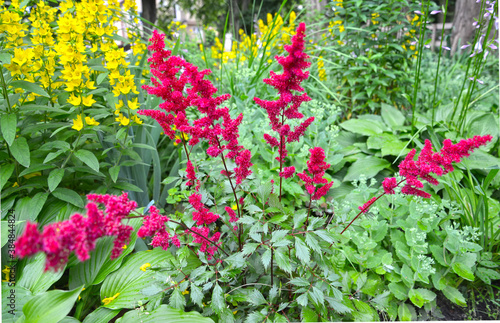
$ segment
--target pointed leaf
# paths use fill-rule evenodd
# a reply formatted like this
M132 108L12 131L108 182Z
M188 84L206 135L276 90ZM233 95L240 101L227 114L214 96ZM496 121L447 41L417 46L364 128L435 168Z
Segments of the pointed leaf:
M15 139L10 149L13 156L19 163L25 167L29 167L30 165L30 153L29 146L26 139L27 138L21 137Z
M48 183L49 189L50 191L54 191L57 187L61 181L64 176L64 169L55 169L49 174L48 179Z
M97 172L99 172L99 164L98 160L95 155L91 152L82 148L74 153L75 157L76 157L92 169Z
M0 125L2 133L3 136L9 147L11 146L15 138L17 123L17 118L16 114L12 113L10 114L4 114L0 120Z
M26 322L38 323L51 322L57 322L61 320L70 312L82 289L82 286L70 291L54 290L36 296L25 304L23 308L23 312L26 318Z

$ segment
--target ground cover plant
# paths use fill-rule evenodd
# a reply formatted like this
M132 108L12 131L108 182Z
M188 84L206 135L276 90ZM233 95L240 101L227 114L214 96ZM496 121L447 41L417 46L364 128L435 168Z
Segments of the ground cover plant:
M349 2L336 1L332 23L324 26L325 36L310 35L320 29L308 28L295 13L269 15L267 23L259 22L260 35L242 36L231 52L223 52L217 42L213 49L196 56L184 49L180 39L153 30L147 53L134 25L134 4L106 6L101 2L86 1L75 4L63 2L56 10L43 3L11 3L0 17L9 23L1 35L8 46L2 50L2 112L0 125L5 161L1 164L2 208L3 301L2 318L9 322L38 321L127 322L181 319L194 322L339 321L413 320L439 317L438 301L443 298L461 307L470 306L465 289L494 296L499 260L499 220L498 129L491 89L498 86L482 78L492 88L473 90L479 77L468 81L469 63L478 77L486 55L473 44L474 52L457 59L458 86L464 95L447 105L446 91L437 93L425 62L436 68L430 54L424 54L424 42L412 43L414 34L399 39L404 56L386 52L390 46L376 43L380 38L358 34L356 43L331 31L346 16L345 29L358 33L347 21L370 19L370 32L376 33L389 11L402 10L402 2L347 11ZM390 71L416 76L390 64L415 66L420 93L404 95L376 88L360 97L364 75L377 69L361 62L364 51L390 80ZM335 78L333 66L347 63L334 55L353 60L360 77L347 86L344 73ZM426 21L433 8L427 3L408 18L398 14L393 19L411 25ZM24 23L38 19L50 25L55 36L37 44L38 26ZM130 18L129 40L116 36L113 18ZM64 52L49 53L71 39L73 61ZM353 59L341 55L342 50L355 50L362 49ZM128 53L114 43L118 39L133 46ZM493 15L477 29L492 30ZM440 102L417 109L410 102L435 102ZM324 92L327 79L341 86ZM382 52L369 54L364 40ZM405 88L408 79L401 76L399 88ZM337 45L320 44L334 37ZM436 65L454 63L443 58ZM25 18L20 9L30 6Z

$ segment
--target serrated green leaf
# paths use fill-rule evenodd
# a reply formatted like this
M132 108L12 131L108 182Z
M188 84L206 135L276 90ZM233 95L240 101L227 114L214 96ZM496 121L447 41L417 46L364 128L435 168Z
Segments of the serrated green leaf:
M75 157L76 157L81 161L92 169L97 172L99 172L99 164L98 160L95 155L91 152L87 150L83 149L81 149L75 152L74 153Z
M190 291L190 295L192 302L196 304L201 307L202 307L203 294L201 288L191 283Z
M290 263L290 259L288 255L287 249L283 248L285 247L281 247L275 250L275 258L277 266L286 272L290 273L292 272L292 268Z
M305 236L305 241L308 246L315 252L321 255L322 257L322 251L318 241L314 237L311 233L306 233Z
M30 153L29 146L25 137L20 137L16 138L10 148L12 155L16 160L20 164L25 167L29 167L30 165Z
M211 307L214 311L216 313L220 313L224 309L226 304L225 301L222 289L217 282L212 292L212 300Z
M243 246L242 250L242 254L245 255L249 255L255 252L256 248L261 244L257 243L247 243Z
M281 240L286 237L289 231L290 230L277 230L272 232L272 236L271 243L273 243Z
M403 281L407 287L412 288L414 285L414 274L410 267L405 264L404 264L401 270L401 277L403 280Z
M296 300L297 304L302 305L300 306L306 307L308 303L308 298L307 293L304 293L296 298Z
M297 258L303 262L305 264L309 264L310 260L310 253L309 249L306 245L300 238L296 236L295 239L295 246L296 254Z
M16 114L12 113L10 114L4 114L0 120L0 125L2 133L2 134L9 147L11 146L15 138L17 123L17 118Z
M253 289L252 293L249 296L249 302L255 306L256 306L267 303L266 302L266 300L262 294L258 289Z
M48 185L49 189L51 192L55 190L61 181L64 176L64 169L55 169L51 171L48 177Z
M284 214L280 214L273 216L268 222L275 224L277 224L281 223L287 219L288 217L288 215Z
M170 296L169 305L174 308L183 310L186 304L185 298L182 294L179 288L175 288Z
M261 261L263 265L266 269L270 267L269 266L271 262L271 251L272 250L268 249L262 254Z
M293 277L288 283L296 286L303 287L310 286L311 284L309 281L301 277Z
M412 321L412 314L410 310L410 305L404 303L400 303L399 307L398 308L398 314L399 320L404 321Z
M318 313L306 306L303 306L301 312L302 323L303 322L318 322Z

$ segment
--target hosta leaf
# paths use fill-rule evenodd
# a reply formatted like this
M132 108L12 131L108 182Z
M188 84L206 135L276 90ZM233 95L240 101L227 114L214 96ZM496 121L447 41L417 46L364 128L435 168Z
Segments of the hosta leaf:
M37 295L25 304L23 308L23 312L26 318L26 322L30 322L34 323L57 322L61 320L70 312L82 289L83 286L70 291L54 290Z
M60 279L64 272L64 268L56 272L52 271L45 271L45 262L46 258L45 254L41 253L34 257L27 259L22 272L20 276L17 281L17 285L31 291L35 295L42 293L46 291L56 282Z
M151 251L144 251L138 252L127 258L120 269L107 276L102 285L100 293L101 300L119 295L108 304L103 306L111 309L132 308L136 306L138 301L145 302L150 298L139 293L146 285L151 283L155 271L149 270L143 271L139 268L144 264L148 263L153 267L165 261L173 259L172 253L156 248Z
M339 124L344 129L359 134L368 136L377 134L383 132L384 126L377 122L373 120L359 119L351 119Z
M87 315L82 323L106 323L111 321L120 311L121 310L112 310L107 308L101 307L99 307L91 313Z
M120 323L135 323L139 322L144 323L156 323L160 322L177 323L214 323L214 321L207 317L203 317L200 313L192 311L193 312L185 312L179 309L175 309L163 304L156 309L152 311L147 313L136 310L132 310L128 312L120 319L115 322Z
M343 180L345 182L356 180L361 176L359 175L365 175L366 178L371 178L378 174L381 170L385 168L390 167L390 163L384 159L372 156L368 156L370 157L361 158L355 161L349 168L346 175Z

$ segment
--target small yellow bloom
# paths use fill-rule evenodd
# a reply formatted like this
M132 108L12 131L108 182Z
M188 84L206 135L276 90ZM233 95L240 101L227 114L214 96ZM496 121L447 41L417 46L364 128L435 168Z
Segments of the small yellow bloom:
M2 270L2 273L5 274L5 280L2 280L2 282L9 282L10 271L10 267L9 266L5 266L5 269Z
M139 108L138 98L134 98L136 99L130 100L128 102L128 107L133 110L137 110L135 109Z
M127 245L123 245L122 248L123 249L127 249Z
M75 106L79 106L82 100L81 96L74 96L72 93L69 98L68 97L67 102Z
M140 268L140 270L144 271L145 272L147 268L151 267L151 264L149 263L145 263L147 264L143 264Z
M118 293L116 294L112 297L106 298L102 300L104 306L108 305L109 304L117 298L120 294L121 293Z
M233 315L234 315L239 311L237 310L235 311L233 311Z
M182 296L183 295L189 294L189 292L186 288L186 290L182 292Z
M93 103L97 102L96 101L92 99L93 94L92 96L92 94L82 98L82 101L83 105L88 106L86 107L91 107Z
M16 182L15 182L12 187L19 187L18 183Z
M237 210L237 204L234 204L230 207L234 210Z
M121 125L126 126L130 123L130 119L126 118L128 117L123 116L123 115L121 112L117 118L114 119L121 124Z
M81 115L78 115L76 119L73 119L73 124L72 128L78 131L80 131L83 127L83 121Z
M43 175L41 173L41 172L36 172L22 176L26 179L27 179L34 177Z
M138 116L134 115L131 118L131 120L135 122L137 124L142 124L143 122Z
M85 117L85 121L87 125L92 126L96 126L100 124L101 123L97 122L94 118L89 117Z

